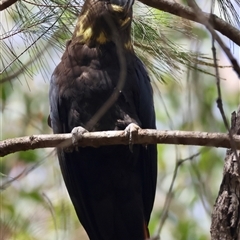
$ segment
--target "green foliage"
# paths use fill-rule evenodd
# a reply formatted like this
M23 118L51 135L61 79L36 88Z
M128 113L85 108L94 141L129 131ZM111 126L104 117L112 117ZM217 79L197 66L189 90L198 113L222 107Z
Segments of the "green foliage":
M38 156L37 151L30 151L32 150L25 152L20 152L19 154L19 158L26 162L36 162L39 157L39 154Z
M195 29L189 21L181 19L178 17L171 16L168 14L158 10L145 7L144 8L139 5L136 9L136 14L133 23L133 43L135 47L135 51L147 66L152 78L165 82L167 81L169 75L175 80L179 80L179 76L183 73L183 68L187 66L191 69L195 69L197 65L205 65L212 66L209 61L203 54L192 51L175 41L175 39L184 40L186 37L194 41L197 37L193 30ZM195 62L195 65L191 64ZM205 73L209 73L206 70ZM200 66L199 70L201 70Z

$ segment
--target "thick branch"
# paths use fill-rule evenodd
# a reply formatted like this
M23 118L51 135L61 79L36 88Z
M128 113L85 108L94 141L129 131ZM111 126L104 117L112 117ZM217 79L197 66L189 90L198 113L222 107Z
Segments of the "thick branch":
M195 22L201 23L198 18L197 14L189 7L183 5L176 2L172 2L168 0L139 0L143 3L147 5L172 14ZM240 31L236 28L231 25L218 17L217 16L206 13L204 13L205 18L209 19L213 28L221 33L227 37L239 46L240 46Z
M218 196L214 205L212 214L211 235L211 240L239 240L240 238L240 182L240 171L239 154L237 157L235 154L235 149L228 149L225 160L223 173L223 177ZM231 128L232 134L240 134L240 108L237 113L235 111L232 115L232 124Z
M198 132L176 131L165 131L145 129L140 129L136 135L133 140L135 144L141 144L145 145L150 144L168 144L191 145L213 147L217 147L230 148L230 140L228 134L218 133ZM36 135L4 140L0 142L0 158L11 153L33 149L41 148L58 147L66 147L71 145L72 141L72 134L55 134L51 135ZM90 132L84 133L81 137L81 141L79 142L79 146L91 146L95 147L107 145L113 145L120 144L125 145L129 144L129 139L127 135L126 137L125 131L105 131L101 132ZM234 140L238 149L240 149L240 137L234 136Z
M0 3L0 11L1 11L9 7L15 3L16 2L18 1L16 0L1 0Z

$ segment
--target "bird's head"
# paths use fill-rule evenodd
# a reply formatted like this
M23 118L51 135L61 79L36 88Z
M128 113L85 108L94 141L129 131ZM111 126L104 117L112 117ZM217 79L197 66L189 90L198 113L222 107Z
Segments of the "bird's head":
M84 4L80 15L78 19L77 25L73 37L78 38L81 43L95 45L100 45L114 40L116 37L121 39L125 47L131 47L131 42L130 33L132 18L132 6L135 0L86 0L85 4Z

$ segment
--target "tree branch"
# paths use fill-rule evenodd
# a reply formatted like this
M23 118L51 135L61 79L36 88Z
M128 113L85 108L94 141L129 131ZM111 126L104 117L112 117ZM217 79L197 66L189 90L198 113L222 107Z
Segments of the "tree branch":
M231 148L230 139L228 134L218 133L198 132L182 131L171 131L165 130L165 131L146 129L139 129L136 135L133 140L134 144L141 144L145 145L150 144L168 144L191 145L199 146ZM14 152L30 150L30 149L60 147L69 147L72 143L72 134L71 133L67 134L38 135L35 135L3 140L0 143L0 158ZM81 140L78 145L83 147L88 146L96 147L110 145L115 145L119 144L124 145L129 145L129 139L125 132L126 131L104 131L100 132L88 132L81 135ZM237 149L240 149L240 137L235 135L234 134L233 139L236 145Z
M195 22L201 23L198 18L197 14L189 7L183 5L176 2L172 2L168 0L139 0L143 3L149 6L172 14ZM240 32L239 30L215 15L212 15L207 13L203 13L205 17L205 18L209 19L209 21L214 29L218 31L227 37L239 46L240 46Z
M12 5L16 2L18 1L16 0L1 0L0 3L0 11L4 10Z
M171 2L168 0L139 0L143 3L149 6L172 14L195 22L201 23L198 18L197 14L189 7L183 5L176 2ZM233 27L233 26L215 15L207 14L209 13L204 13L205 18L209 19L213 28L221 33L227 37L239 46L240 46L240 32L237 28ZM7 8L16 2L18 1L16 0L3 0L0 4L0 11L1 11Z
M204 14L198 6L194 0L187 0L188 3L192 8L197 16L197 20L205 26L212 35L227 56L229 60L232 64L233 68L237 74L240 79L240 68L237 61L236 60L233 56L231 52L227 46L225 45L223 41L219 36L214 30L212 26L204 15Z
M240 171L240 164L238 160L239 156L240 155L236 156L235 149L228 149L226 154L223 173L223 177L219 192L212 211L211 236L212 240L240 240L240 222L239 218L240 206L239 200L240 196L240 183L239 179ZM237 112L233 112L231 120L232 124L231 128L232 134L240 134L240 108Z

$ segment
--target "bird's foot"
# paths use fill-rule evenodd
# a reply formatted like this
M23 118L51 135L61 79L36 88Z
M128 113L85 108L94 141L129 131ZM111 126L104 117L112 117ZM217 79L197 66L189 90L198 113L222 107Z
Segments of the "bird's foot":
M140 128L139 126L134 123L130 123L125 129L124 132L125 130L125 137L126 135L129 139L129 148L132 153L133 151L134 138L136 138L138 131Z
M86 129L80 126L77 127L74 127L71 132L72 134L72 146L68 147L66 150L67 152L71 152L75 150L78 151L78 146L79 140L80 142L84 133L89 132Z
M76 127L74 127L71 132L72 134L72 142L73 146L78 146L78 142L81 140L84 133L89 132L86 129L80 126Z

